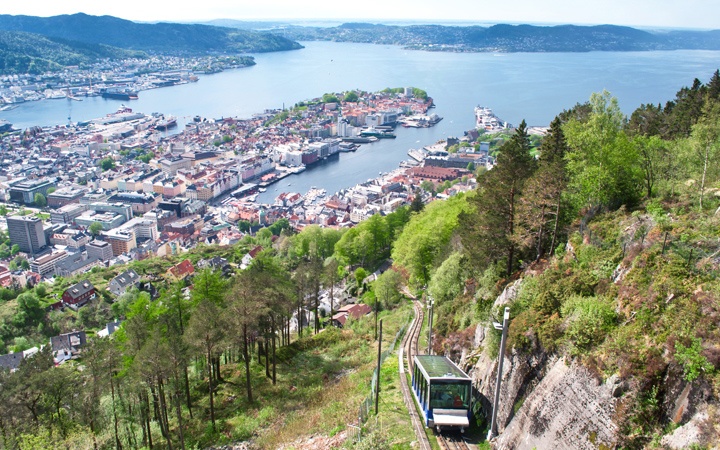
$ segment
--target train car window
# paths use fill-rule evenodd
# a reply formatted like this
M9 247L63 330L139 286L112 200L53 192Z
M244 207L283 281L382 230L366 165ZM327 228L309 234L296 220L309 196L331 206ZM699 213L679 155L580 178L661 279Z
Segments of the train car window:
M454 409L468 409L470 397L469 390L469 385L456 383L434 382L430 385L431 408Z

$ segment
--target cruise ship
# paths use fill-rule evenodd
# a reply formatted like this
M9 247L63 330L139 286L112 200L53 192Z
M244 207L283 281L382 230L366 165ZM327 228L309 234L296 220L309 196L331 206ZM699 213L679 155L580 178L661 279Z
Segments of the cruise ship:
M490 108L481 106L475 107L476 126L479 130L483 130L488 133L495 133L512 127L509 123L501 121L493 112Z

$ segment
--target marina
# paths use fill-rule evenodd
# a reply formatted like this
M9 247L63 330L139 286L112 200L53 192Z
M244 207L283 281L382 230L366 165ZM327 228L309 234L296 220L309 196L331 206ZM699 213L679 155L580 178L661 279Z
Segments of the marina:
M475 107L476 128L487 133L495 133L512 128L511 124L503 121L498 118L489 107L479 106L479 105Z

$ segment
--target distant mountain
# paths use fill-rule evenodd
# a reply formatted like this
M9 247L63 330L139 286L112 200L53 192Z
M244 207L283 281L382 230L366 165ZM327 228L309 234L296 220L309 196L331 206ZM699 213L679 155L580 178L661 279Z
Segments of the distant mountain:
M7 31L0 31L0 73L7 74L31 73L35 74L60 69L65 66L89 64L97 60L107 58L116 59L147 56L141 52L125 50L101 44L92 44L70 41L58 38L51 38L31 33Z
M298 43L278 35L266 33L207 25L191 24L163 23L150 24L134 22L110 16L92 16L80 13L78 14L47 17L0 15L0 30L34 33L53 38L57 38L93 44L101 44L126 49L174 55L228 54L265 52L298 49L303 47Z
M251 30L264 30L281 27L285 27L289 25L289 22L266 21L244 21L232 19L215 19L201 24L224 27Z
M474 26L461 27L457 26L424 25L399 26L363 23L348 23L335 27L303 27L293 26L271 31L276 34L295 40L328 40L333 41L401 45L411 48L430 50L453 51L541 52L631 51L690 49L720 49L720 31L693 31L649 32L629 27L608 25L592 26L564 25L560 26L496 25L488 27Z

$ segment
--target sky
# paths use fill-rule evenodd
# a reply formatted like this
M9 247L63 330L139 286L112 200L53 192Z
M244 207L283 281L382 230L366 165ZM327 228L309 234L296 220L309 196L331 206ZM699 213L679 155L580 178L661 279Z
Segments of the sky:
M91 15L109 15L136 21L169 21L186 22L219 19L254 20L310 19L375 22L404 20L431 23L459 21L465 24L475 22L483 24L494 23L576 24L608 24L655 28L681 28L720 29L720 0L513 0L508 2L500 0L422 0L404 1L370 0L354 1L300 0L205 0L198 1L136 0L47 0L13 1L4 0L1 14L47 16L82 12Z

